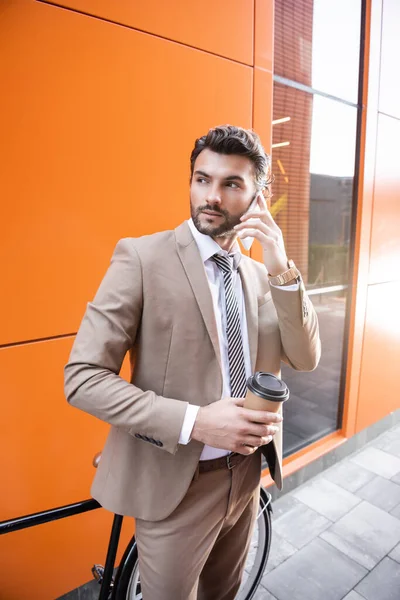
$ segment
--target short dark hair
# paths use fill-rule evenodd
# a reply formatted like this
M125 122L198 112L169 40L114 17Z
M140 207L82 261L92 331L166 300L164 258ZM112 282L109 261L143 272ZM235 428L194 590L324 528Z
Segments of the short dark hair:
M204 135L196 140L190 157L191 173L190 179L192 179L194 168L194 164L199 154L205 149L209 149L217 153L229 155L240 155L249 158L254 165L256 186L260 190L266 188L272 181L270 172L271 170L271 160L269 155L265 151L257 134L251 130L229 125L222 125L211 129Z

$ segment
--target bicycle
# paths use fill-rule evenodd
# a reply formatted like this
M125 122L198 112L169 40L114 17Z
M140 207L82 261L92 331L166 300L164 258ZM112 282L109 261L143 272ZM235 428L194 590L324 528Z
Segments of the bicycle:
M105 567L94 565L91 572L101 585L99 600L142 600L137 546L135 536L132 537L123 555L114 579L113 575L114 563L122 520L121 516L115 515L110 537ZM235 600L251 600L257 589L264 572L267 563L270 550L272 532L271 513L272 515L271 496L264 488L260 486L260 505L252 540L245 567L244 577L240 588ZM100 453L93 459L93 464L96 468L100 460Z
M137 546L135 536L132 537L123 555L114 578L114 567L123 518L123 516L116 514L114 517L107 552L105 566L97 565L92 566L92 573L94 577L101 585L100 589L99 600L142 600ZM252 600L262 577L269 556L272 532L271 517L272 510L271 501L271 495L261 486L260 491L260 506L245 568L243 581L235 600ZM9 533L97 509L102 507L95 499L89 499L69 505L40 512L1 522L0 527L0 535ZM93 460L93 465L97 467L102 453L98 453Z

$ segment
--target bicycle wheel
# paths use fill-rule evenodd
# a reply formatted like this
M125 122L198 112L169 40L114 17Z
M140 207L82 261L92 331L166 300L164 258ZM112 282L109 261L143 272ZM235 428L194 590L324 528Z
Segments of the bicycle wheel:
M268 558L270 549L272 529L271 524L271 496L261 487L260 492L260 506L248 556L245 567L243 581L235 600L252 600L262 577ZM112 600L142 600L138 562L138 555L136 541L133 537L122 558L118 571L112 596Z
M251 600L257 589L264 572L267 563L270 550L272 533L271 514L272 510L271 503L271 497L269 493L261 487L260 490L260 503L259 510L245 567L242 583L235 600Z
M111 598L114 600L142 600L140 581L137 545L135 537L133 536L125 551L116 575L115 582Z

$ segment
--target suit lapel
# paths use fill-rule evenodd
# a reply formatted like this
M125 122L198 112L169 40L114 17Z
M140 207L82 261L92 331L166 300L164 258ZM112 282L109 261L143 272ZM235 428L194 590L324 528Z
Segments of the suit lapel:
M175 233L177 244L177 251L197 302L214 349L220 367L221 369L221 361L218 334L215 318L211 294L204 267L200 254L195 241L186 222L175 228Z
M238 268L242 282L243 291L245 300L247 325L249 341L251 364L252 372L255 371L258 347L258 306L257 297L253 283L253 274L251 268L251 262L247 257L243 256L241 260Z

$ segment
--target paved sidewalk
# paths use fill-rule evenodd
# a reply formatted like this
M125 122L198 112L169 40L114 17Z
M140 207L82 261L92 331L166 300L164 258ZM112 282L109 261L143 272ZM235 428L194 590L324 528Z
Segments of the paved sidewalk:
M396 425L361 449L273 503L273 537L270 558L260 587L255 596L255 600L400 600L400 425Z

